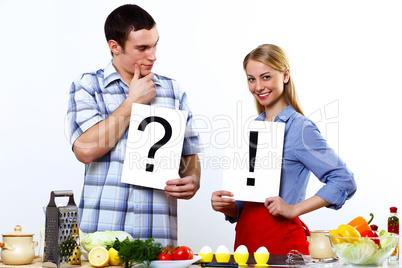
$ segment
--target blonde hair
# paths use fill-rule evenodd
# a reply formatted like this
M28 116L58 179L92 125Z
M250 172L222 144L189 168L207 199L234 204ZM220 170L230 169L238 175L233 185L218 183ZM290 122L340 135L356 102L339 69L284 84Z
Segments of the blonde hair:
M286 72L290 68L288 59L286 53L279 47L275 45L269 44L264 44L259 46L253 50L244 58L243 65L244 70L246 70L246 67L249 61L252 60L258 61L278 71L282 72ZM284 86L284 96L286 103L292 107L298 112L304 116L300 103L292 78L289 73L289 78L288 82ZM259 114L265 111L265 107L260 104L256 98L256 107Z

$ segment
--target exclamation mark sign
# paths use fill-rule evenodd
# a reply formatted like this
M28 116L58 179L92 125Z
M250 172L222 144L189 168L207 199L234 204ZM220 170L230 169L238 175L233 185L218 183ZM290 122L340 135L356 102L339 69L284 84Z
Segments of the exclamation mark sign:
M249 145L249 171L250 173L254 172L255 162L257 149L258 139L258 132L256 131L250 131L250 135L249 140L250 140ZM247 186L254 186L255 184L255 178L247 178Z

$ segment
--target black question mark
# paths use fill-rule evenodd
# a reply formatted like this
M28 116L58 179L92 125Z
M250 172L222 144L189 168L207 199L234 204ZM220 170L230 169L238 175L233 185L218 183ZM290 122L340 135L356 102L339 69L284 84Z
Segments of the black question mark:
M258 132L256 131L250 131L250 135L249 140L250 140L249 147L249 172L254 172L255 162L257 150L258 138ZM247 186L254 186L255 184L255 178L247 178Z
M165 130L165 135L157 142L151 147L148 153L148 158L152 158L153 159L157 150L164 145L169 141L172 135L172 128L169 122L163 118L156 116L151 116L142 120L138 128L138 130L143 131L149 123L156 122L160 123L164 128ZM146 171L149 172L153 172L154 166L153 164L146 164Z

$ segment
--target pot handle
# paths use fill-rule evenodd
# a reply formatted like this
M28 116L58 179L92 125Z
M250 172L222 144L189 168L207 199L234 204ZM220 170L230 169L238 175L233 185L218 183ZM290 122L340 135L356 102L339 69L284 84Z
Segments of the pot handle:
M38 241L33 241L32 246L34 248L38 246Z
M0 242L0 247L4 249L12 250L16 249L15 248L13 244L4 243Z

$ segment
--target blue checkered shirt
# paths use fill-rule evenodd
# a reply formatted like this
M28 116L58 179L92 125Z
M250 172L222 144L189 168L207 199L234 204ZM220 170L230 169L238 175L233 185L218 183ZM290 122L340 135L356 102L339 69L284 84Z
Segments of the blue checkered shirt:
M122 230L128 232L135 238L146 239L152 237L163 245L177 243L177 200L167 197L164 191L160 190L121 183L121 177L127 140L128 129L118 142L108 153L90 163L85 165L85 172L84 183L79 208L79 219L80 229L85 233L108 230ZM66 130L72 145L81 134L97 123L105 119L117 109L125 99L128 94L128 86L110 62L105 69L82 74L71 86L68 110L66 120ZM186 93L180 89L178 84L175 80L154 74L153 80L156 90L156 97L151 101L151 105L188 111L188 117L182 154L184 156L198 153L202 151L198 133L195 129L193 122L193 117L188 104Z

